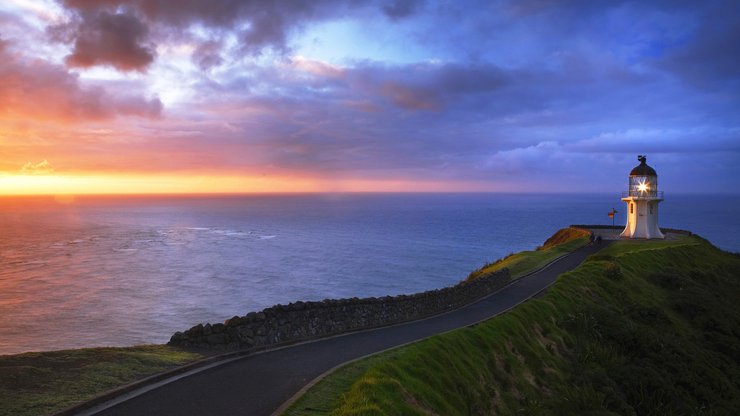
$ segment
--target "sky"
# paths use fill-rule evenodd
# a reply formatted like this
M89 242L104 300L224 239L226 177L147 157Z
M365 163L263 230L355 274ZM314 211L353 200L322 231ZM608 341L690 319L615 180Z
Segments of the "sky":
M0 3L0 194L323 192L619 192L627 189L627 177L641 153L658 172L660 188L669 193L740 193L740 1L685 1L497 0L477 1L365 0L5 0Z

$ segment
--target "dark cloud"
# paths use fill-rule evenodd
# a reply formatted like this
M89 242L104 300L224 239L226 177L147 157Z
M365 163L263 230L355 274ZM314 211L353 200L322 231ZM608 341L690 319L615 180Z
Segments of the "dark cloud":
M198 45L192 55L192 59L196 65L203 70L207 70L219 65L224 61L220 53L222 46L220 42L214 41L207 41Z
M186 27L194 23L198 23L208 27L233 28L237 22L249 23L253 21L269 20L279 16L292 16L297 18L322 7L328 1L318 2L306 0L277 0L268 2L257 0L222 0L218 1L182 0L175 2L163 0L61 0L62 4L70 9L86 12L103 9L112 10L123 8L129 11L139 13L151 23L158 23L178 27Z
M288 20L296 16L286 16L273 10L255 10L248 27L241 31L241 49L245 52L253 55L260 54L263 49L270 47L280 52L287 51L287 38L289 27L300 22Z
M75 66L110 65L122 70L145 70L154 59L153 44L149 29L155 26L164 31L170 30L180 36L194 25L218 30L214 34L217 38L219 30L232 30L238 33L241 53L257 56L268 47L282 53L287 50L288 35L310 21L317 21L340 14L346 10L345 3L339 0L314 1L310 0L280 0L269 2L257 0L231 1L219 1L183 0L174 2L157 0L60 0L63 5L75 15L72 24L67 25L68 39L74 42L74 52L68 59L69 64ZM219 43L216 37L197 50L194 59L199 66L208 68L220 62L210 45ZM58 32L59 28L51 29Z
M603 11L605 7L612 7L624 3L629 2L629 0L603 0L599 2L588 0L511 0L504 2L504 9L518 18L540 14L556 14L562 17L565 14L582 16L599 10Z
M64 67L39 59L30 59L10 49L8 43L0 41L0 77L0 114L11 120L22 120L26 119L68 122L108 119L119 115L158 118L162 110L162 103L157 99L147 99L140 96L125 94L112 95L103 87L83 87L78 80L77 76L69 73Z
M506 71L493 64L485 63L462 64L458 63L442 64L418 64L396 67L390 67L371 63L359 65L345 71L344 78L352 87L378 97L384 97L399 108L415 111L419 110L436 111L444 109L453 111L462 106L473 105L479 108L492 98L488 95L510 84L520 71L516 70Z
M418 0L401 0L365 2L347 2L340 0L276 0L272 1L254 0L228 1L179 0L175 1L153 0L57 0L74 15L72 23L64 25L67 33L66 37L55 36L74 43L74 51L68 58L69 65L76 66L110 65L121 70L145 70L154 59L154 43L162 39L154 39L153 32L169 32L172 37L184 36L188 29L194 26L211 29L213 38L202 44L192 59L202 68L209 68L220 63L220 56L208 50L208 46L220 41L220 35L225 31L231 31L238 36L240 53L252 56L259 55L268 48L281 54L289 50L289 35L312 23L353 14L374 13L381 12L395 20L407 17L419 11L424 1ZM50 32L59 32L61 27L54 27Z
M720 2L720 5L706 12L699 21L695 34L685 41L669 49L659 61L659 66L676 74L691 84L703 88L726 89L729 83L734 84L734 91L740 91L740 3L735 1Z
M82 21L76 29L73 51L64 61L71 67L88 67L100 65L108 65L122 71L143 70L154 60L155 54L153 45L147 43L148 27L133 15L120 13L112 14L105 11L85 13Z
M385 14L392 19L401 19L413 15L422 7L425 1L423 0L392 0L381 6L382 9Z
M429 88L417 88L411 87L392 81L384 82L380 91L383 95L387 97L398 107L408 110L439 110L441 104L438 96L435 95L433 90Z

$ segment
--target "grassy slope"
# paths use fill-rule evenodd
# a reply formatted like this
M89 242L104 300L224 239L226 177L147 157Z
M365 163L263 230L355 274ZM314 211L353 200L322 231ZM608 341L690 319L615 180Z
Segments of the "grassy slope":
M318 414L304 409L311 406L335 414L620 414L731 414L740 407L740 276L740 257L719 251L697 236L676 241L643 242L618 242L564 276L543 296L519 306L509 313L472 327L456 331L348 365L323 381L292 408L289 414Z
M518 278L525 274L540 268L556 258L572 251L588 243L588 234L586 231L574 228L566 228L559 231L546 241L544 245L540 249L533 251L525 251L510 255L493 263L488 264L477 270L471 273L468 279L474 279L486 274L494 272L504 268L508 268L513 278Z
M588 234L585 230L569 227L558 231L537 250L519 252L485 265L469 274L468 280L480 277L504 268L509 268L513 278L518 278L542 267L553 260L578 248L588 243ZM286 414L293 415L300 415L326 412L340 401L342 392L348 390L352 383L367 370L374 365L385 360L390 356L394 356L395 351L351 363L322 381L301 398Z
M45 415L91 398L98 394L129 383L203 358L203 356L164 346L141 346L125 348L95 348L0 356L0 415Z

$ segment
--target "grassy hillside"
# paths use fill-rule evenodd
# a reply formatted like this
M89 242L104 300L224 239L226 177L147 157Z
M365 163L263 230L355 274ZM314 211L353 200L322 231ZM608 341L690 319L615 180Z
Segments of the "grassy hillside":
M0 356L0 415L16 416L31 415L45 415L91 398L106 391L161 372L204 358L202 355L187 352L170 347L153 345L147 346L120 348L93 348Z
M546 241L543 246L534 251L524 251L509 255L504 258L483 266L483 267L470 273L468 280L475 279L479 277L499 270L504 268L508 268L513 278L517 278L536 270L544 266L556 258L573 251L578 248L588 243L588 232L582 229L570 227L569 228L561 229Z
M685 237L675 241L619 241L563 276L547 293L520 306L506 314L470 328L455 331L348 365L317 385L292 408L288 414L420 414L466 415L471 414L561 414L626 415L734 414L740 407L740 257L718 250L699 237Z

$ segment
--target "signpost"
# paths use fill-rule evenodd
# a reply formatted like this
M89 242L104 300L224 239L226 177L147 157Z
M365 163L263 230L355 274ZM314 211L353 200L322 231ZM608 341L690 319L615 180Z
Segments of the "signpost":
M609 218L613 219L612 220L612 224L613 226L615 225L614 221L615 215L618 211L613 208L612 207L612 211L608 213Z

